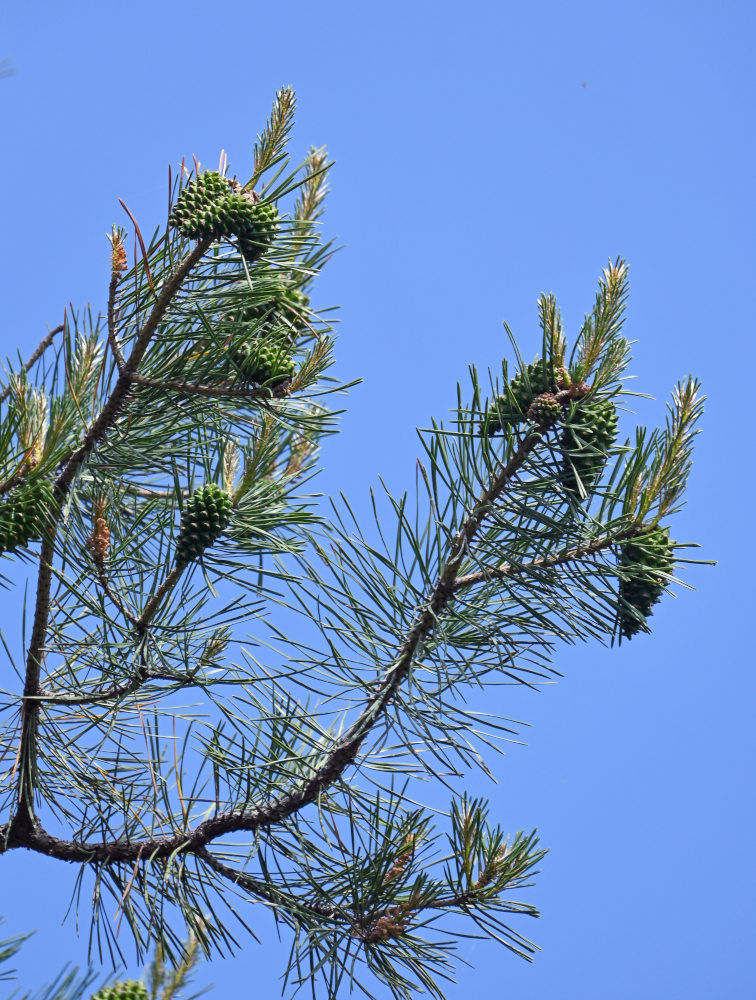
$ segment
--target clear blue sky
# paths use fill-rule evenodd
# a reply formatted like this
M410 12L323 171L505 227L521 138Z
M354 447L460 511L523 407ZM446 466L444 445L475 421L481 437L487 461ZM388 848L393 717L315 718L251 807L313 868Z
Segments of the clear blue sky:
M523 928L544 950L529 967L491 943L465 943L460 953L472 963L447 990L450 1000L477 994L527 1000L702 1000L756 996L754 825L753 509L753 314L754 6L745 2L434 2L222 4L131 1L13 4L4 12L0 56L10 57L16 73L0 82L3 142L0 352L27 354L69 302L105 306L108 229L123 218L121 196L149 232L164 216L167 165L193 153L212 164L223 147L241 175L277 87L291 82L299 96L296 148L326 143L336 161L325 229L346 245L320 282L319 304L341 304L340 375L365 379L352 393L341 436L328 442L322 488L363 500L380 473L396 489L411 485L418 448L414 427L449 408L469 362L496 366L505 346L501 321L506 318L531 357L537 350L535 299L541 290L556 292L572 334L592 302L597 276L609 257L624 255L632 264L629 324L639 388L657 399L637 403L639 421L658 422L673 381L691 371L702 376L709 401L686 508L675 524L675 538L698 541L719 566L688 573L695 590L664 601L654 617L655 633L611 651L590 644L559 655L563 681L539 694L509 694L501 712L531 721L527 744L496 763L499 783L480 787L507 829L538 827L551 852L530 898L543 917ZM25 987L35 988L66 960L85 961L86 941L64 917L74 870L16 853L0 859L0 908L13 932L40 928L22 960ZM238 957L202 969L220 997L274 997L282 954L269 919L261 912L255 925L264 945L248 941Z

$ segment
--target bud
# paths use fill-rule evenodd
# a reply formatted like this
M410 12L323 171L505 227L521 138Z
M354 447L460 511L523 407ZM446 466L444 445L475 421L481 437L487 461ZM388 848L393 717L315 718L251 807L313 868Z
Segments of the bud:
M402 877L411 863L414 857L416 836L413 834L408 834L404 840L404 846L393 862L392 866L387 873L384 880L384 885Z
M102 564L107 560L110 546L110 531L105 516L107 502L104 498L94 501L93 529L86 542L87 548L98 563Z
M126 270L128 266L127 255L124 245L125 230L114 225L111 234L108 235L112 250L111 255L111 273L114 278Z

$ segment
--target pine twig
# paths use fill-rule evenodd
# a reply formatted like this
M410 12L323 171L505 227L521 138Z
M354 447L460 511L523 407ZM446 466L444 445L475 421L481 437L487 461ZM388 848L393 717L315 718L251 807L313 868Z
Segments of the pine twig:
M254 388L227 386L215 386L172 380L153 379L136 373L132 377L133 383L168 391L173 391L184 394L212 398L264 399L277 398L284 398L290 395L290 388L292 380L288 378L279 380L275 385L269 387L265 386Z
M36 362L52 344L55 336L65 330L65 323L56 327L47 334L40 342L35 350L23 366L23 370L28 373ZM12 386L8 385L0 394L0 403L4 402L10 394Z
M186 279L213 241L208 238L198 242L194 249L185 257L164 285L146 321L137 335L131 354L100 414L85 433L82 443L70 456L54 485L52 509L61 512L74 479L89 454L115 424L131 392L133 378L164 315ZM15 829L27 832L35 828L37 823L33 811L33 788L28 784L34 771L35 737L39 704L36 698L41 694L40 679L49 618L54 554L54 541L58 521L49 524L49 536L43 540L40 553L34 616L31 635L27 653L22 710L22 729L19 746L24 746L27 759L19 770L18 810L12 822Z
M536 572L555 568L597 555L601 552L637 534L640 526L635 522L631 527L611 535L603 536L594 540L586 545L573 547L553 556L543 557L520 564L506 563L457 577L453 583L454 592L480 583L526 575L531 572Z

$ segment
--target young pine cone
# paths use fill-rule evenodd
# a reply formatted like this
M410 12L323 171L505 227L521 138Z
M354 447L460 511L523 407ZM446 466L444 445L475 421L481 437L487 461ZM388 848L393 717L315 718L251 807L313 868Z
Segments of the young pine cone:
M645 619L652 615L651 609L662 596L667 576L672 574L674 569L674 546L669 537L669 529L658 527L628 540L622 545L619 564L632 574L620 582L619 591L620 598L619 625L621 636L629 639L642 629L642 621L621 603L627 603Z
M143 982L132 980L128 980L105 987L92 996L92 1000L148 1000L148 992Z
M518 423L530 418L529 410L536 398L545 394L551 395L561 387L566 374L565 370L549 364L542 359L536 359L525 367L522 371L518 371L510 382L509 393L502 394L490 405L486 420L481 427L481 434L491 435L503 430L505 425Z
M0 552L11 552L24 547L30 542L41 539L43 529L53 498L52 486L45 481L32 481L26 480L0 501Z
M611 400L589 400L580 402L566 419L560 443L562 456L560 480L565 490L579 499L582 495L578 481L587 490L602 473L611 447L616 439L618 427L616 410Z
M200 487L188 498L182 511L180 532L177 545L176 560L178 566L185 565L202 554L204 550L214 544L221 535L230 521L232 510L231 496L216 484L210 483Z

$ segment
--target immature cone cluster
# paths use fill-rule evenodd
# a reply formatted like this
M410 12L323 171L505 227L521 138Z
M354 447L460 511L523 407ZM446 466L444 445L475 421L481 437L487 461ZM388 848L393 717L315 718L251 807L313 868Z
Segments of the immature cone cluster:
M378 918L364 932L353 931L353 935L361 938L365 943L375 945L404 936L407 930L407 920L412 911L413 907L411 903L402 903L387 910L385 914Z
M31 541L40 540L47 515L52 503L53 493L51 485L44 481L26 481L18 486L5 498L0 503L0 552L12 551L25 546Z
M395 859L391 867L386 874L384 880L384 884L389 883L403 876L412 862L414 857L415 849L415 836L411 834L405 838L403 847Z
M569 376L565 369L549 363L542 359L535 359L522 371L518 371L510 383L508 394L503 394L490 406L486 421L481 426L481 433L491 435L500 431L508 424L514 424L530 418L530 409L536 398L545 395L551 395L569 385Z
M169 223L179 230L184 237L196 239L209 238L220 239L234 236L238 238L240 251L250 263L263 254L274 238L277 231L278 215L275 206L268 202L258 200L254 194L243 191L238 185L233 185L218 172L205 171L194 178L183 188L169 218Z
M128 980L105 987L92 996L92 1000L148 1000L148 992L145 984L140 981Z
M260 339L255 339L247 343L232 347L231 352L232 359L237 366L241 377L244 381L259 383L278 382L293 377L296 367L284 344Z
M629 639L642 629L642 622L622 605L623 600L645 618L652 614L651 608L658 602L664 590L665 578L662 574L671 575L674 569L674 546L669 537L669 529L657 527L625 542L622 546L619 565L633 573L630 577L620 582L619 595L621 599L619 614L619 628L622 636Z
M560 473L560 481L565 490L580 498L581 494L578 479L587 490L601 473L606 462L608 453L616 438L618 426L615 405L608 400L581 401L566 420L560 443L562 458Z
M506 847L502 847L494 856L490 858L483 868L479 872L478 877L474 885L476 889L482 889L489 885L499 878L508 868L510 864L508 861L509 853Z
M561 406L555 395L551 393L543 393L534 399L527 412L527 419L543 429L561 417Z
M199 487L187 500L182 512L180 532L177 544L176 563L180 566L185 565L202 554L205 549L214 544L223 532L230 521L232 510L231 496L216 484L210 483Z
M104 563L107 559L110 547L110 531L105 516L106 505L104 501L97 501L94 508L93 530L87 540L87 547L98 563Z
M111 257L111 274L116 277L128 268L128 262L126 250L123 243L123 234L114 227L113 232L110 238L112 250Z

